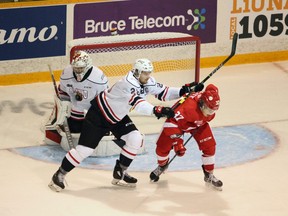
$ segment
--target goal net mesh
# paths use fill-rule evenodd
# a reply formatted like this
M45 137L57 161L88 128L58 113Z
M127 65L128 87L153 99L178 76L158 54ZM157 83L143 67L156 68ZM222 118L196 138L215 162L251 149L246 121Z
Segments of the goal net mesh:
M191 81L199 81L200 44L200 38L186 34L180 33L163 32L161 33L154 33L134 34L99 37L77 39L73 40L68 43L68 48L70 52L70 62L75 52L81 50L85 51L91 55L93 62L93 64L103 70L106 76L123 76L130 70L131 70L136 59L141 58L148 58L153 64L155 73L162 72L167 72L175 71L175 73L181 71L189 71L191 74Z

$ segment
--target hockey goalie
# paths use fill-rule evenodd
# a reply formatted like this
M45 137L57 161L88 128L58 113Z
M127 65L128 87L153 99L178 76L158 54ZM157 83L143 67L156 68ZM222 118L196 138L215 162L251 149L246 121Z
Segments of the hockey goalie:
M78 51L73 57L70 65L67 66L63 71L60 78L60 83L57 90L57 94L54 98L55 104L53 110L45 127L45 137L44 142L48 145L60 145L66 152L77 145L85 115L90 106L90 102L97 95L104 90L108 88L108 80L103 71L97 67L92 65L92 59L85 51ZM105 147L98 146L94 153L94 157L98 154L102 156L109 156L120 152L120 148L112 141L114 136L108 134L103 140Z

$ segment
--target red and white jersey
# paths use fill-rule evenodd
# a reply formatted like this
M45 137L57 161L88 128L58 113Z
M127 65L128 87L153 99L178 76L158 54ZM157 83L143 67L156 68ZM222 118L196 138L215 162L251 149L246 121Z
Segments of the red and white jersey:
M165 122L164 127L174 127L179 129L183 132L191 132L191 130L195 129L209 122L215 117L215 113L206 117L203 114L199 107L198 102L199 99L202 93L203 92L197 92L199 93L195 93L188 97L184 103L176 108L175 110L175 114L174 118L169 119Z
M71 118L82 120L84 119L84 110L86 111L91 107L90 101L94 99L96 95L108 88L108 80L102 71L97 67L93 66L92 71L90 68L83 78L79 83L73 72L72 66L69 66L64 69L62 73L60 78L59 93L61 100L68 100L72 102ZM83 99L79 101L79 95ZM78 100L76 99L76 95L78 95Z
M190 133L193 137L197 143L198 147L202 152L202 162L205 170L213 171L214 167L215 159L216 142L211 129L209 123L215 116L215 113L206 117L203 114L199 107L199 99L203 92L197 92L199 93L194 93L186 99L184 103L178 106L175 110L175 116L172 118L166 120L163 126L162 131L159 136L156 142L156 152L157 156L158 164L162 166L166 164L169 160L169 153L173 147L175 151L179 144L183 146L183 133Z
M139 83L138 79L134 77L132 72L130 71L127 75L117 82L110 88L99 94L92 103L95 101L105 117L107 121L113 124L117 123L133 109L142 114L147 115L152 115L154 106L145 100L147 95L153 95L160 100L165 101L171 100L179 98L179 94L180 88L172 87L167 87L164 85L156 82L155 78L151 77L150 78L147 83L143 85Z

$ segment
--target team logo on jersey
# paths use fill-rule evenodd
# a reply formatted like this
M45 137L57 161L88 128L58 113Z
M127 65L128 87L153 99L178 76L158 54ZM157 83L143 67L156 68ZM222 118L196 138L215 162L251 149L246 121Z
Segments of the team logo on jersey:
M83 99L87 99L88 97L88 91L86 90L78 89L74 89L73 91L75 95L75 99L78 101L82 101Z
M181 138L182 134L174 134L170 135L170 138L172 139Z
M197 125L197 127L201 126L203 124L203 120L198 120L200 121L194 121L195 125Z
M76 91L75 98L77 101L82 101L83 99L83 95L80 93L82 92Z

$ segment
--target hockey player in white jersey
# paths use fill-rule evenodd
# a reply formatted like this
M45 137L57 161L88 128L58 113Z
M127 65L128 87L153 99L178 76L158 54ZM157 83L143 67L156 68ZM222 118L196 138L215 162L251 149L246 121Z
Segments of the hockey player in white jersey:
M45 127L45 138L44 142L47 144L60 144L63 149L67 151L71 148L68 144L66 135L63 130L63 124L66 117L68 124L71 133L79 138L79 134L81 131L85 113L91 107L90 101L95 98L96 95L108 88L108 79L98 67L92 65L92 59L85 51L79 51L73 56L71 64L64 69L61 75L58 90L60 99L55 96L55 105L52 113ZM73 145L77 146L77 137L74 141Z
M137 59L133 69L124 77L108 89L102 92L91 101L92 106L89 109L84 122L83 127L78 144L75 149L70 150L63 159L60 167L53 176L49 186L53 191L60 191L65 188L64 181L65 175L81 163L86 158L90 156L102 138L107 132L111 131L118 141L123 143L122 150L114 168L112 184L129 187L135 187L138 180L127 173L127 169L136 156L138 151L143 144L143 140L142 136L128 115L129 111L134 110L145 115L155 115L157 118L164 117L170 118L174 116L174 111L171 107L154 106L145 100L147 94L155 95L158 99L163 101L177 99L189 90L186 86L178 87L168 87L157 82L151 75L153 68L152 63L147 59Z

